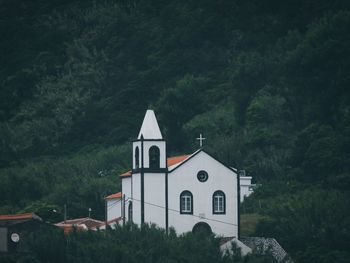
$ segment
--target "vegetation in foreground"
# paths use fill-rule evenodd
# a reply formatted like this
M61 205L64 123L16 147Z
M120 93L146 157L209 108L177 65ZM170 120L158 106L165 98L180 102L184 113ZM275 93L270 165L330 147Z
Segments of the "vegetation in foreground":
M232 253L227 253L223 256L219 248L219 240L213 237L203 233L194 234L190 233L178 237L172 229L167 236L165 231L146 225L141 229L134 225L127 225L124 227L119 227L114 230L110 229L107 233L103 232L87 231L78 232L74 231L68 235L63 234L62 230L56 229L46 230L33 235L30 243L31 249L30 253L19 255L9 255L0 257L1 262L6 263L23 262L45 262L60 263L64 262L81 263L95 262L104 263L134 263L142 262L146 263L163 262L181 262L205 263L209 262L220 263L244 263L271 263L276 261L269 255L262 255L252 254L242 258L239 249L233 248Z

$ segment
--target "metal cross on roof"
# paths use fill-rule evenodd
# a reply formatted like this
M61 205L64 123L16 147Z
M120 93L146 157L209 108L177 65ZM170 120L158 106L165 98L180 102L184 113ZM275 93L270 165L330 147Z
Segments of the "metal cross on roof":
M200 146L201 148L203 144L203 140L207 139L201 136L203 135L201 133L200 136L197 138L195 139L199 140L200 144Z

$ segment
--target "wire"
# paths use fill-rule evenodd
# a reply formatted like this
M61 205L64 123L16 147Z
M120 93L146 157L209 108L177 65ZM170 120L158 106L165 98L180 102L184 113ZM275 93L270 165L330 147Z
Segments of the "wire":
M111 208L115 206L120 202L122 201L122 198L112 204L108 205L107 203L107 209ZM125 202L129 202L129 198L128 197L125 201Z
M212 221L220 223L234 226L238 226L237 224L229 223L230 222L225 222L220 220L207 218L205 217L193 214L187 214L185 215L192 216L197 218L204 219L210 221ZM166 207L159 205L147 202L143 202L146 204L154 206L159 208L166 209ZM175 212L180 213L180 211L175 209L168 208L168 210ZM134 200L140 202L142 201L134 198L130 198L132 200Z
M123 200L121 199L113 203L108 205L108 202L107 205L107 209L109 209L117 205L119 205L117 204Z

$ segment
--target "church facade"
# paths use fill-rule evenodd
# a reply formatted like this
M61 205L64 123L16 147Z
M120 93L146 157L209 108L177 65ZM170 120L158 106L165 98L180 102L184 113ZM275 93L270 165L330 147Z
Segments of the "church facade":
M236 169L225 165L201 148L191 154L167 158L166 142L163 138L153 111L147 110L137 139L132 142L133 153L132 170L120 175L122 182L122 192L107 196L107 221L121 217L140 225L144 223L155 224L163 229L174 228L179 235L189 231L196 231L200 230L211 231L217 235L228 237L239 237L239 206L241 197L240 192L240 176ZM245 177L244 180L248 190L251 177Z

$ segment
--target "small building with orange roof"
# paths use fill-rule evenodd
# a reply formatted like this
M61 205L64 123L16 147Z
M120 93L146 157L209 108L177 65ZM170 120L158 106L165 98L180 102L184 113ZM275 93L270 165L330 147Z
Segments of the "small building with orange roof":
M28 249L28 241L31 234L45 227L53 227L50 225L45 223L40 217L33 213L24 213L20 214L12 214L0 215L0 252L26 252Z
M107 220L110 221L114 219L121 218L123 213L122 200L122 192L117 192L119 193L112 194L108 196L105 198L107 214ZM126 174L130 172L125 173Z

